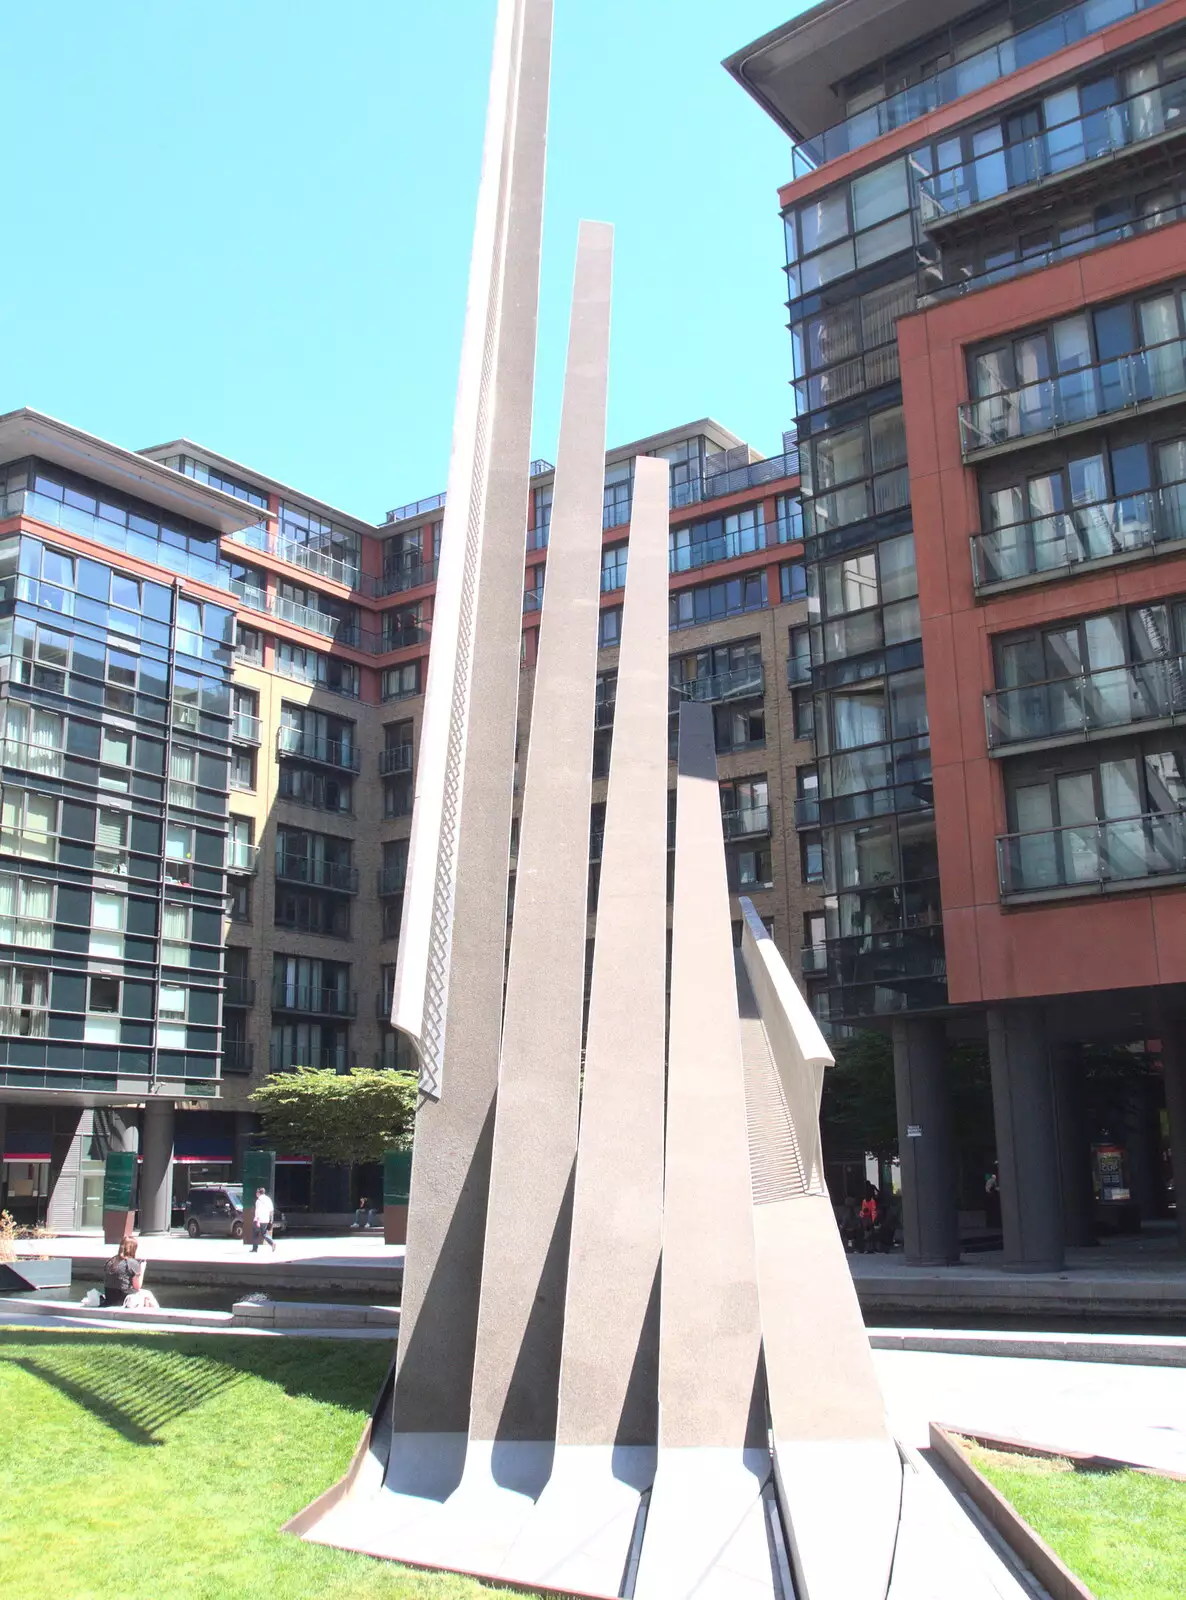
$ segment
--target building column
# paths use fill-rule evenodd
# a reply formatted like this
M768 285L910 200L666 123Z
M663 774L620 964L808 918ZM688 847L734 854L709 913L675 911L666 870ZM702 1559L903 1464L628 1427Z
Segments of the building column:
M1064 1264L1062 1193L1053 1078L1049 1045L1040 1008L1028 1007L990 1008L987 1014L990 1064L999 1164L1005 1263L1009 1269L1034 1271L1059 1270Z
M1079 1046L1064 1045L1052 1051L1052 1065L1056 1134L1058 1146L1065 1247L1078 1247L1096 1244L1090 1152L1083 1100L1083 1076L1085 1070Z
M955 1158L945 1025L939 1020L896 1018L893 1025L895 1084L902 1186L902 1209L906 1261L915 1264L945 1264L959 1261L959 1237Z
M235 1111L234 1119L232 1177L237 1183L242 1180L244 1169L244 1159L246 1151L251 1148L257 1130L258 1118L255 1113Z
M171 1217L175 1108L173 1101L151 1100L145 1104L143 1120L140 1201L140 1230L142 1234L160 1234L169 1232Z
M53 1129L46 1218L46 1226L54 1231L69 1232L76 1228L79 1220L80 1178L83 1146L89 1147L93 1127L94 1111L88 1107L76 1112L69 1108L55 1108L53 1112Z
M7 1113L7 1106L0 1102L0 1209L4 1209L4 1204L6 1200L6 1184L5 1180L4 1155L6 1135Z
M1162 1027L1161 1048L1165 1097L1167 1107L1178 1234L1182 1246L1186 1248L1186 1053L1180 1024L1165 1022Z

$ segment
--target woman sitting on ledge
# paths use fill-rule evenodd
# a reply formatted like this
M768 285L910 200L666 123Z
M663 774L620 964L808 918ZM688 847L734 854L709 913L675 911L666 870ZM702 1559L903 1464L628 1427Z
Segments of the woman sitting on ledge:
M146 1264L137 1259L138 1240L131 1233L122 1239L117 1255L105 1263L103 1307L133 1310L148 1310L159 1309L159 1304L152 1293L141 1288Z

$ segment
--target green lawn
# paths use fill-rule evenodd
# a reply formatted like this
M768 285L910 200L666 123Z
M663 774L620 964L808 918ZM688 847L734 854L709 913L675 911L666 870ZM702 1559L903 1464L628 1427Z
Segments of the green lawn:
M1186 1483L1128 1470L1078 1471L1069 1461L1030 1457L971 1446L972 1462L1100 1600L1181 1600L1186 1594Z
M0 1594L23 1600L378 1600L472 1600L496 1592L471 1580L423 1574L278 1535L279 1525L342 1475L386 1371L391 1349L385 1342L79 1333L0 1328Z

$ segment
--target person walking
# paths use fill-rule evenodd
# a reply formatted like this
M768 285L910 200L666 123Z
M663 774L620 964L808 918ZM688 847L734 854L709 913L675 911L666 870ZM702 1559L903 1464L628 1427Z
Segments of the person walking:
M257 1254L261 1240L266 1240L274 1254L276 1249L273 1233L274 1215L274 1204L264 1187L259 1187L256 1192L253 1210L253 1239L252 1252Z

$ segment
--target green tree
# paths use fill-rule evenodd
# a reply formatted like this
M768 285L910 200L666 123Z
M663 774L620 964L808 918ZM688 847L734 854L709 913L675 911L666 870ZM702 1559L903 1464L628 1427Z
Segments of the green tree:
M831 1160L860 1158L867 1151L886 1158L896 1154L898 1144L892 1043L887 1035L871 1031L861 1031L839 1042L835 1049L836 1065L825 1072L821 1106L821 1131L826 1157Z
M417 1095L417 1079L413 1073L384 1070L361 1069L342 1075L330 1069L299 1068L271 1074L249 1098L261 1113L265 1136L281 1153L307 1155L345 1164L378 1162L387 1150L406 1146L412 1134Z

